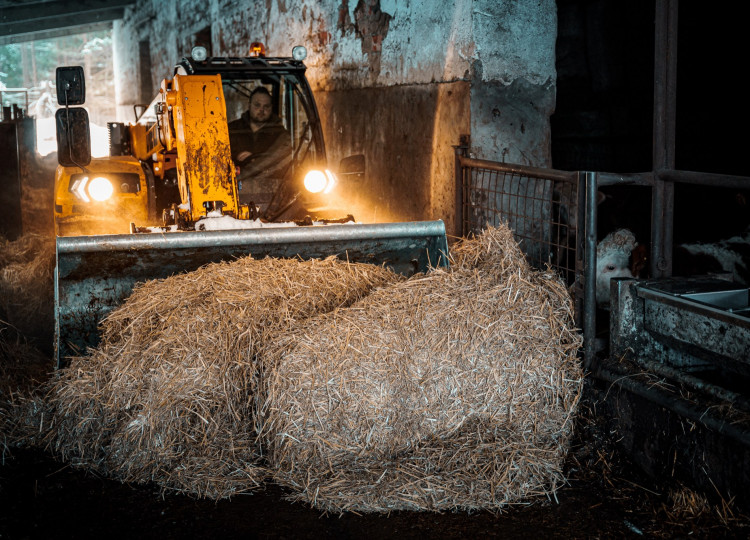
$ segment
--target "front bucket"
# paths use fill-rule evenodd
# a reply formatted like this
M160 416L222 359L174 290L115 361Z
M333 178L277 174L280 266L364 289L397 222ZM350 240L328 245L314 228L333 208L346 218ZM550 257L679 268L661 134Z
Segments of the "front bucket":
M193 271L209 263L235 259L243 256L312 259L334 255L344 260L384 265L405 276L427 271L431 267L448 267L448 249L444 223L440 221L372 224L353 224L300 227L277 227L215 231L64 237L57 237L55 279L55 349L58 368L64 365L68 356L84 353L86 348L96 346L99 341L98 326L100 321L130 295L136 283L163 278L182 272Z

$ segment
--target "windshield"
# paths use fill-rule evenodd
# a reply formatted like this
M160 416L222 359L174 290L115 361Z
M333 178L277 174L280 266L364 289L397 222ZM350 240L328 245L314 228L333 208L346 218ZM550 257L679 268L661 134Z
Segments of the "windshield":
M316 131L314 110L302 91L295 75L263 75L256 79L246 79L240 80L222 79L227 115L232 158L236 168L241 203L254 203L263 213L285 184L289 184L300 171L312 168L321 157L322 151L313 135Z

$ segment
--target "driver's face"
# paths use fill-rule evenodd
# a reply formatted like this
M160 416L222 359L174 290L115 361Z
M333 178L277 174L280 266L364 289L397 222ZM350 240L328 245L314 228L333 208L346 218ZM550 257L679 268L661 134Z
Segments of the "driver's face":
M259 93L253 96L250 103L250 117L253 122L262 123L266 122L270 119L272 111L271 98L267 95Z

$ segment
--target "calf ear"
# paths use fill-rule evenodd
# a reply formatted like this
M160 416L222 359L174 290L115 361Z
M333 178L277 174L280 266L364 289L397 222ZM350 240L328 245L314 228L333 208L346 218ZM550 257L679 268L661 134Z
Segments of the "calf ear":
M609 198L610 196L606 194L599 190L597 192L597 205L599 205Z

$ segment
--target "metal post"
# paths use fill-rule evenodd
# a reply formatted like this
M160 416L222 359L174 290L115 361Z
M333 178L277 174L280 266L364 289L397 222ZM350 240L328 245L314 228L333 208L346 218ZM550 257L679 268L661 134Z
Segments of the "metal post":
M657 0L655 18L654 87L653 154L653 168L656 172L654 188L652 192L651 269L652 277L671 277L672 269L673 217L674 183L663 181L658 172L662 170L674 170L675 166L676 75L677 62L678 6L677 0Z
M594 366L594 359L595 351L594 344L596 333L596 260L597 226L597 173L588 171L579 173L579 190L584 184L586 193L585 236L585 260L583 326L584 340L584 368L589 372ZM598 372L598 366L593 370Z
M469 231L464 231L464 194L465 188L463 180L463 168L461 165L461 157L466 156L469 146L469 135L460 135L459 145L454 145L454 160L455 166L454 170L455 182L455 222L454 230L457 237L461 237Z

